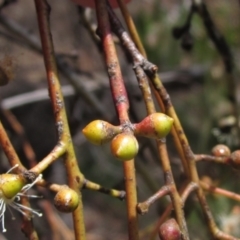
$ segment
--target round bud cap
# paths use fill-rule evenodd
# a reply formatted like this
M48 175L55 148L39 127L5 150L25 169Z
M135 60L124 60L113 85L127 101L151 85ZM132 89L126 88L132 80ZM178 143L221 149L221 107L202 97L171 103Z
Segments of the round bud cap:
M159 230L159 234L160 240L180 240L181 238L181 232L178 224L174 218L168 220L160 226Z
M221 144L216 145L214 148L213 146L212 152L213 156L218 157L229 157L231 155L231 151L230 151L229 147L225 146L227 145Z
M58 191L54 199L54 204L55 206L59 211L67 213L72 212L78 207L79 203L79 197L77 193L73 190L70 188L66 186L64 186Z
M130 160L134 158L138 152L139 147L138 142L134 135L133 135L130 133L121 133L116 136L113 139L111 143L111 150L113 155L119 159L125 161Z
M8 199L11 199L18 194L26 183L26 180L20 175L15 174L11 174L5 173L7 174L1 174L0 177L0 195L3 195L0 197L4 197Z

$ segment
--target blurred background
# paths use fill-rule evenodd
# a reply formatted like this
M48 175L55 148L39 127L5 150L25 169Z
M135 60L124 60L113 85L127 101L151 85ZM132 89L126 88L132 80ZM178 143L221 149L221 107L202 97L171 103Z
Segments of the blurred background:
M236 97L239 90L240 30L240 2L235 0L204 1L219 32L223 35L230 50L233 64L231 71L227 71L222 56L210 38L199 14L194 14L186 36L176 39L176 29L185 25L192 5L190 0L175 1L157 0L133 0L128 5L150 61L158 66L160 76L169 93L190 143L195 153L211 153L212 147L219 143L225 143L232 151L239 148L238 121L236 117L240 99ZM95 12L90 10L84 11L69 0L48 0L52 10L50 19L53 39L69 122L80 167L86 178L109 188L124 189L122 164L111 155L109 145L94 146L86 141L81 131L91 120L104 119L117 126L118 122L112 101L102 53L97 41L86 27L86 20L96 30ZM8 84L0 88L1 109L1 119L24 165L29 169L29 162L23 151L22 138L13 131L5 110L10 110L24 128L27 137L39 161L51 151L57 140L51 106L48 96L45 71L41 51L34 2L29 0L22 1L17 0L0 10L0 82L2 68L6 73L9 80ZM127 239L127 231L125 202L97 192L83 190L83 199L87 232L89 240ZM136 159L136 164L139 201L144 201L164 184L162 172L154 142L144 139L139 139L141 150ZM240 207L238 203L223 197L207 194L208 201L217 223L225 231L240 238ZM118 42L117 49L131 105L130 115L133 122L138 122L146 116L146 111L141 94L128 57ZM212 184L239 193L239 173L229 166L200 162L198 166L200 177L208 176ZM198 202L193 195L186 204L185 211L191 238L195 240L210 239ZM163 212L170 200L162 199L152 206L148 214L138 218L143 232L154 223ZM41 239L67 239L57 234L45 214L41 219L35 217L34 220ZM182 167L170 136L167 140L169 153L176 182L179 188L184 180ZM20 216L14 211L17 220L12 221L11 214L7 214L7 232L2 235L2 239L26 239L20 232ZM44 174L47 180L61 184L66 182L63 162L59 159ZM73 239L71 214L56 213L65 222L68 232L68 239ZM2 152L0 167L2 173L9 169L8 161ZM41 209L41 200L33 202L34 208ZM47 199L52 203L54 195L48 194ZM115 10L122 21L120 10Z

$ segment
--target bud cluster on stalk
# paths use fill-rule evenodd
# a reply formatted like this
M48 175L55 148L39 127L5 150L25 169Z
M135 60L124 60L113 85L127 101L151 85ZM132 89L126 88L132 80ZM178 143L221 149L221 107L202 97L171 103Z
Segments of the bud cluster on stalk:
M130 160L134 158L138 152L139 147L138 142L135 136L142 136L150 138L159 139L165 138L170 131L173 124L173 119L166 115L162 113L153 113L145 118L139 123L128 123L126 132L126 125L123 127L122 125L118 126L115 126L105 121L101 120L95 120L88 124L82 131L86 138L93 144L100 145L111 141L111 149L114 156L123 161Z

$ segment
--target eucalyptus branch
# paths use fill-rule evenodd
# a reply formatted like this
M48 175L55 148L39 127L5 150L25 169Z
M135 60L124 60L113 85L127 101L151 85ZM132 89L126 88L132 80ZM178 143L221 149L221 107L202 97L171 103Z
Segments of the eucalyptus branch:
M148 62L139 52L136 47L127 33L123 28L120 22L117 18L113 11L109 7L109 14L113 28L113 29L119 37L122 42L123 46L127 48L133 59L135 73L139 83L148 113L148 114L152 114L156 112L154 104L152 99L151 92L148 82L147 77L142 69L143 68L146 72L150 72L152 74L156 71L156 67ZM189 239L186 223L182 209L181 201L175 185L167 152L166 147L165 139L157 140L157 145L164 172L166 186L169 191L174 207L178 223L179 223L182 234L182 239ZM142 213L147 211L150 202L145 203L138 205L138 210ZM155 199L155 197L152 198Z
M204 154L196 154L195 157L195 161L210 161L218 163L225 164L229 162L230 158L226 156L227 157L220 157Z
M200 184L203 189L208 192L212 194L214 194L224 196L230 199L232 199L236 201L240 202L240 195L231 191L226 190L221 188L219 188L215 186L211 185L204 181L200 181Z
M54 54L54 49L51 36L51 32L49 24L49 18L50 8L46 1L39 0L35 0L37 15L42 46L43 55L46 69L49 89L51 101L54 113L56 127L59 139L59 143L48 157L41 161L41 165L37 164L32 170L37 172L42 171L53 161L51 157L54 156L54 150L58 150L58 155L65 153L64 157L68 178L68 182L70 187L78 193L79 197L79 205L73 213L73 217L75 234L76 239L82 240L86 239L85 232L85 227L83 217L83 209L81 195L79 188L81 188L83 184L83 176L78 166L72 143L65 109L64 102L58 77L57 67Z
M159 229L159 228L171 213L173 206L172 202L171 204L170 202L167 207L166 207L164 212L158 220L154 225L153 227L149 227L149 233L150 231L149 238L150 240L154 240L156 237L157 233ZM182 199L182 203L184 204L186 199L191 192L195 190L195 186L197 186L193 183L189 183L185 182L186 183L183 183L179 191L181 199Z
M10 124L13 129L17 135L21 138L22 142L22 147L25 154L29 163L30 167L33 167L36 163L36 161L35 154L29 141L28 140L23 127L22 126L14 115L10 110L3 109L1 110L4 116Z
M121 72L114 44L111 33L107 10L107 6L105 0L95 0L99 30L102 41L106 64L113 98L114 102L118 115L120 123L126 125L125 132L131 132L131 129L128 127L129 123L128 110L129 106L128 99ZM126 197L127 204L128 222L128 226L129 238L132 240L139 240L138 231L138 223L136 207L137 203L136 186L136 180L135 173L134 160L133 160L123 162L124 174L125 179Z
M126 23L129 30L129 32L133 41L136 45L140 53L145 57L146 57L146 53L141 41L134 23L132 18L130 14L129 14L125 3L121 0L117 0L120 7L121 12L124 18Z
M138 203L137 208L139 214L143 214L142 215L147 213L148 211L150 206L159 199L164 196L170 193L170 189L166 186L163 186L159 191L145 201L140 203Z
M109 14L114 32L117 34L123 45L128 51L130 55L131 55L133 60L134 68L137 78L146 78L145 75L138 66L138 65L142 67L145 72L151 77L153 75L157 76L156 75L155 73L157 69L157 67L151 63L144 57L146 51L142 51L142 53L140 53L126 31L124 29L121 23L116 16L113 11L109 7ZM163 103L163 101L157 92L156 89L153 89L154 93L161 108L164 113L165 111L165 107ZM133 26L133 21L131 21L131 24L128 24L130 32L132 32L132 36L137 34L134 27ZM181 158L186 174L188 172L186 160L185 158ZM134 38L138 46L142 45L140 41L140 38L135 36ZM176 139L175 141L178 151L178 152L182 153L181 147L178 143ZM128 13L126 8L123 10L123 7L122 9L124 12L125 16L128 16L127 19L131 19ZM173 129L172 131L173 135L175 132ZM180 154L181 157L185 156L182 154ZM160 81L159 77L157 81ZM149 84L152 84L151 80Z
M146 214L152 205L165 196L170 196L170 202L157 221L148 226L144 231L146 236L153 240L158 232L160 238L165 240L165 230L169 230L174 224L177 238L183 240L190 240L187 225L187 219L184 214L185 202L190 196L194 195L199 203L211 234L214 239L235 240L239 239L223 232L218 228L208 204L206 196L210 194L217 194L236 201L240 201L240 195L236 193L215 186L209 178L199 177L197 166L198 162L202 161L226 164L235 169L239 170L240 162L240 150L231 151L227 146L218 144L212 150L211 154L194 154L171 100L164 81L160 79L157 66L149 61L133 21L126 6L127 0L92 0L73 0L80 4L89 5L96 9L98 27L96 33L85 11L82 7L78 8L79 17L98 47L104 58L109 79L109 83L105 82L105 77L100 77L97 73L90 75L102 82L88 83L89 77L80 74L67 63L65 54L55 54L51 33L50 22L50 7L46 0L35 0L37 19L41 41L24 27L0 13L0 23L9 33L0 32L3 37L14 43L34 51L43 56L46 72L49 96L53 111L57 138L54 148L38 163L33 149L26 135L23 127L12 113L4 108L13 106L17 101L17 106L40 100L46 99L44 91L36 91L23 97L16 96L9 106L6 99L2 102L1 116L8 121L8 125L18 136L22 141L22 148L29 162L30 170L25 169L10 140L4 127L0 121L0 144L12 168L5 174L0 174L0 218L3 232L5 232L4 219L5 209L10 206L14 208L24 215L22 230L29 239L37 240L38 236L32 223L32 214L43 216L37 211L31 209L26 193L33 185L37 186L40 193L47 198L49 190L55 193L54 204L57 209L63 212L72 212L74 235L58 217L52 205L46 200L41 201L54 238L85 240L86 238L83 210L82 193L84 189L100 192L121 200L125 200L127 213L128 235L129 240L138 240L142 237L138 225L138 214ZM106 121L97 119L89 123L82 131L83 135L93 144L100 145L110 142L112 154L122 162L125 186L125 191L108 188L92 181L88 180L80 170L74 148L64 102L63 94L72 95L78 93L99 116L105 119L111 119L112 115L98 99L95 94L95 90L110 86L110 88L119 123L114 125ZM192 19L195 14L199 14L208 35L222 57L227 75L229 90L229 98L235 106L235 114L238 120L238 104L236 100L236 82L234 74L234 63L232 53L224 37L217 28L204 0L193 0L185 24L173 30L174 37L182 40L182 45L186 50L190 50L193 44L191 35ZM133 68L148 115L139 122L136 113L137 109L130 109L134 101L128 96L115 46L115 39L117 35L117 42L122 44L123 50L129 54ZM134 162L135 156L139 153L146 161L150 160L146 149L150 146L143 141L144 146L139 150L139 145L137 137L154 138L157 148L152 149L153 145L147 150L152 152L150 157L159 157L164 179L159 190L158 182L153 182L148 169L140 162ZM167 148L166 136L171 131L187 182L178 184L171 165L171 156ZM60 158L63 159L67 178L67 184L61 185L57 183L46 181L42 176L43 171ZM153 191L153 195L138 203L135 166L143 180ZM129 34L125 29L112 8L112 4L119 7L127 26ZM58 70L68 79L73 88L62 87L59 80ZM4 66L0 67L1 86L9 82L4 70ZM14 0L5 0L0 6L0 10ZM168 219L172 211L176 219ZM162 112L156 112L156 104L160 107ZM175 79L183 77L176 73ZM133 113L130 121L129 110ZM235 127L239 127L237 119ZM69 202L69 194L72 194ZM28 195L34 198L36 195ZM134 88L138 85L133 83Z
M24 168L14 148L11 143L5 130L1 122L0 123L0 144L4 152L8 159L11 166L13 167L17 165L19 168L24 169Z
M183 157L185 167L187 164L189 169L184 169L189 171L190 177L193 182L198 185L199 183L199 179L196 167L194 160L194 156L189 145L186 137L176 114L170 98L166 90L163 86L158 76L145 68L146 72L148 76L152 81L155 88L163 102L166 113L174 119L174 126L175 136L180 140L177 140L178 146L180 152L184 153ZM197 191L198 198L204 211L205 215L208 220L208 224L211 231L213 235L218 236L223 236L227 238L229 236L218 231L212 216L209 209L203 192L200 186ZM129 43L129 39L128 35L124 32L111 11L109 11L111 19L113 23L112 23L116 32L120 38L124 43L125 46L129 46L128 50L134 56L135 53L135 60L139 55L136 54L136 49L134 45Z
M146 71L152 73L156 73L158 69L157 70L157 66L148 61L138 50L126 31L124 29L121 23L118 19L113 11L110 6L108 6L109 18L110 16L113 31L114 31L130 54L132 58L135 65L139 65Z

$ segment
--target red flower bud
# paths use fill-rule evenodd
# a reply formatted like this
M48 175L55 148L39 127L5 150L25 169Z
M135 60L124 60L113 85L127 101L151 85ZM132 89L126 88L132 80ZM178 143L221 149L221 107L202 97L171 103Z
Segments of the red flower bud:
M160 240L180 240L181 238L181 232L178 224L174 218L168 220L160 226L159 230L159 234Z
M221 144L219 144L215 146L212 150L212 154L216 157L229 157L231 153L230 149L225 145Z
M170 117L162 113L153 113L145 118L139 123L133 125L134 127L134 133L138 135L140 135L151 138L160 139L166 137L166 136L170 131L173 124L173 119Z

